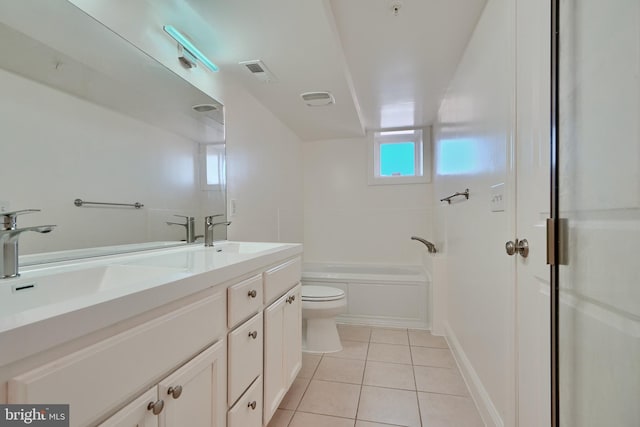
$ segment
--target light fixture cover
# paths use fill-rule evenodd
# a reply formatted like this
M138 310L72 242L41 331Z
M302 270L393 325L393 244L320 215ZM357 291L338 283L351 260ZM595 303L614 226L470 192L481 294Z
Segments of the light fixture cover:
M314 92L305 92L300 95L302 99L303 99L307 106L313 107L324 106L330 105L335 103L335 99L331 93L326 91L316 91Z
M163 26L164 31L168 34L187 51L196 58L204 65L212 71L217 72L219 71L219 68L196 47L192 42L176 29L170 25Z

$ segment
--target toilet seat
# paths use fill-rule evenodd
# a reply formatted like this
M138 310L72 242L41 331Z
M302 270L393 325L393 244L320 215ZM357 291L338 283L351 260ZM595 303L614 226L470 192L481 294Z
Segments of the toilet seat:
M345 295L344 291L338 288L324 286L308 285L304 285L302 288L302 301L333 301L342 299Z

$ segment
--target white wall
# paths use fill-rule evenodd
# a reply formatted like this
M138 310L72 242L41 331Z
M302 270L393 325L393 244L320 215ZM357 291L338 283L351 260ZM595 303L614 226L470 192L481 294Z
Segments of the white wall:
M20 240L21 252L27 253L154 240L177 240L185 237L180 227L169 227L164 224L175 213L195 215L199 213L199 193L196 189L196 144L178 136L7 72L0 69L0 125L3 133L1 145L2 158L0 200L9 201L11 209L40 208L42 212L20 217L18 225L59 224L58 228L48 235L25 234ZM92 201L133 202L138 200L145 205L144 209L75 208L72 203L76 197Z
M303 193L302 148L299 138L267 109L244 90L234 85L229 85L226 90L226 106L228 201L235 200L237 211L235 215L229 212L229 220L233 222L228 231L229 240L303 242Z
M432 240L432 184L385 185L371 186L367 185L367 141L365 137L345 140L327 140L311 142L303 144L304 158L304 222L305 262L326 262L380 264L422 264L421 254L426 250L422 244L410 240L412 234Z
M444 249L447 262L447 335L463 371L488 425L509 425L513 415L513 365L512 354L513 260L504 254L504 243L512 238L513 216L508 179L513 110L514 60L512 44L513 36L513 9L511 0L489 0L441 105L435 131L435 148L434 193L435 199L470 188L470 200L460 199L450 205L437 202L435 230L437 236L436 243ZM490 212L490 186L503 182L507 184L507 212Z

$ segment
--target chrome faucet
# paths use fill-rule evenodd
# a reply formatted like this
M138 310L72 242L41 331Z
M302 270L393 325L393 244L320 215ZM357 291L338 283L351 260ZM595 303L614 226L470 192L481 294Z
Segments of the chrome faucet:
M412 235L411 240L415 240L420 242L427 246L428 252L431 253L435 253L437 252L436 248L434 244L422 238L414 236L413 237Z
M177 225L185 227L186 235L186 239L185 239L187 243L191 243L195 242L195 218L191 216L175 215L176 217L185 218L185 223L166 222L167 225Z
M0 264L0 279L5 279L19 276L18 267L18 241L19 237L23 232L32 231L40 233L50 233L56 225L50 225L34 226L21 228L17 228L17 216L23 214L34 212L40 212L37 208L17 211L1 213L3 220L3 227L0 231L0 256L2 259L2 264Z
M205 243L204 243L206 247L210 247L214 246L213 243L213 231L214 227L219 225L223 225L227 226L231 224L231 222L226 222L226 221L215 223L213 222L213 218L218 217L224 216L224 214L216 214L218 215L213 215L205 217Z

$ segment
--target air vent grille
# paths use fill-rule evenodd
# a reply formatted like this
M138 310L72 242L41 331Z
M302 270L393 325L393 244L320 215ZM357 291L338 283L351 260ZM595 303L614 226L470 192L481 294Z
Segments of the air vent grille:
M238 63L244 66L252 75L261 81L265 83L272 83L277 82L277 79L265 65L261 60L253 60L249 61L245 61Z
M249 64L245 64L246 67L253 73L257 73L264 72L264 70L259 64L255 63L251 63Z

